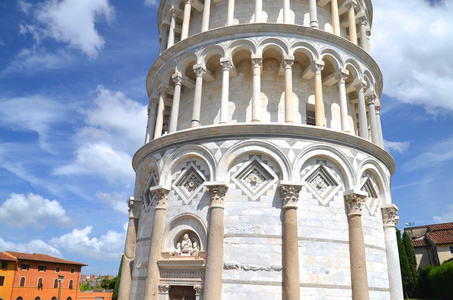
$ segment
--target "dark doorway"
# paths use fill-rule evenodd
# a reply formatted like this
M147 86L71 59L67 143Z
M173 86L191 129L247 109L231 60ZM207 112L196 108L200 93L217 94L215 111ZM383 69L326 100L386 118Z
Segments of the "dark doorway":
M171 286L171 288L169 292L169 296L170 300L195 300L196 298L195 293L195 289L191 286Z

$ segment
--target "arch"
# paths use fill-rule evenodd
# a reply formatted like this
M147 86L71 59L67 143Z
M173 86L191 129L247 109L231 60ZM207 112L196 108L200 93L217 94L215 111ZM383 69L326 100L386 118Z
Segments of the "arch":
M174 166L178 165L181 161L186 159L189 157L196 157L201 160L205 162L209 170L210 176L211 181L215 173L216 167L216 163L214 158L207 148L199 145L190 144L181 147L172 153L166 158L164 157L163 167L161 172L160 181L162 185L171 186L171 178L173 171Z
M187 67L191 65L192 63L197 64L199 61L199 57L193 52L187 52L189 53L185 53L178 61L178 63L176 67L178 71L180 71L183 75L186 71Z
M161 83L166 84L170 84L171 76L175 73L176 69L176 66L174 62L169 62L165 67L163 72L162 73L162 79Z
M275 38L267 38L263 40L258 44L257 53L258 54L263 54L267 49L272 48L270 49L275 49L281 53L282 57L286 54L289 54L289 46L283 41L279 39Z
M173 248L177 238L183 233L187 231L192 231L197 234L200 244L199 246L202 251L207 249L207 230L205 225L201 219L197 215L191 214L180 214L174 218L164 230L162 245L162 251L169 251Z
M375 180L379 190L381 196L380 203L383 204L391 204L391 198L390 183L387 176L384 174L386 173L379 164L373 159L370 158L365 160L360 164L357 178L355 184L357 189L360 189L361 178L366 171L372 174Z
M241 50L246 50L252 53L252 54L256 54L257 52L257 46L252 41L248 40L237 40L228 45L226 56L232 57L233 58L235 53Z
M343 67L344 64L342 59L339 53L332 49L325 49L323 50L322 50L320 59L322 60L326 59L327 60L333 64L335 70L339 70L338 69Z
M349 190L353 188L354 181L353 179L355 175L354 169L346 156L340 151L334 147L330 145L314 145L308 147L298 155L298 156L295 160L292 177L293 176L294 180L299 181L301 180L300 175L301 170L306 161L312 158L317 157L323 157L327 159L331 162L336 165L341 172L345 181L345 190Z
M255 154L260 153L265 155L273 159L277 164L279 166L282 173L282 178L279 180L288 181L291 179L291 165L288 159L284 153L275 145L269 142L262 141L256 140L251 140L247 141L239 142L234 145L223 155L219 161L218 166L218 171L214 180L224 182L227 180L226 176L232 164L238 157L248 153L253 153Z
M363 77L363 74L360 66L358 62L351 58L348 58L345 62L344 68L350 71L350 75L352 75L353 79L353 80Z
M20 296L15 299L17 300L22 300L24 299Z
M52 300L56 300L58 299L54 296L50 299Z
M373 89L375 85L375 79L371 72L367 69L364 72L364 78L367 83L367 89Z
M43 288L43 279L41 276L39 279L38 277L37 287L39 288Z
M74 281L72 279L70 280L69 281L68 288L71 289L73 289L73 285Z
M226 51L224 47L220 45L216 44L215 45L211 45L203 49L200 55L199 62L204 64L205 66L209 58L210 58L215 55L220 55L220 57L224 57L226 53Z
M20 287L24 287L26 282L26 279L23 275L20 279L19 287L20 285Z
M41 299L38 295L37 298L36 296L34 300L41 300Z
M159 92L158 90L160 83L161 85L162 80L161 79L161 74L156 74L153 79L151 83L151 97L155 97L156 93L158 96Z
M146 179L148 174L154 170L156 170L159 175L159 168L157 163L155 159L151 157L147 157L144 161L139 164L138 169L139 170L137 173L135 185L135 192L137 193L141 193L146 183ZM134 194L134 196L139 197L143 196L140 194Z
M54 282L54 287L53 285L54 288L58 288L58 279L55 279Z
M308 55L312 62L313 61L321 56L320 55L318 51L314 46L309 43L303 41L299 41L291 45L290 51L290 55L294 55L295 53L296 52L301 51Z

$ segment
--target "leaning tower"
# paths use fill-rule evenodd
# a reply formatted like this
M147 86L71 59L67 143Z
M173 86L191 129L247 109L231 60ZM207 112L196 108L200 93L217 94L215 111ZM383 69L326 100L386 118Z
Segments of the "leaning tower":
M395 168L394 159L384 150L379 112L383 81L379 67L370 55L370 34L373 12L370 0L164 0L159 5L157 21L160 33L160 53L147 75L146 86L149 98L149 115L145 144L134 154L133 165L136 175L134 196L129 199L130 214L121 279L120 299L148 300L325 299L386 299L403 300L396 239L397 207L392 204L390 182Z

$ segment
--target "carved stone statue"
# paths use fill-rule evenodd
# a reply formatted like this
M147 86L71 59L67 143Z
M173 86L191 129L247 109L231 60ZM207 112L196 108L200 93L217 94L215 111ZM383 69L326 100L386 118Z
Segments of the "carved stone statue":
M192 250L192 243L190 239L189 238L188 234L184 234L183 241L181 243L182 248L183 252L185 250Z
M177 243L175 248L169 253L174 256L181 255L186 256L198 256L199 254L200 249L197 242L195 241L191 241L188 234L184 234L182 241Z

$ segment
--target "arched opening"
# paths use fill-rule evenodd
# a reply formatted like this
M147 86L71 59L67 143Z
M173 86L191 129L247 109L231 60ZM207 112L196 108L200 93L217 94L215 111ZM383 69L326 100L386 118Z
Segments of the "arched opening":
M280 49L276 46L271 45L266 47L263 51L262 58L261 90L261 107L258 108L261 110L261 122L272 122L276 123L278 122L285 123L284 106L285 105L284 98L285 84L284 75L284 71L282 68L282 64L283 56Z
M25 285L25 279L26 281L25 277L21 277L19 286L22 287L26 286Z

